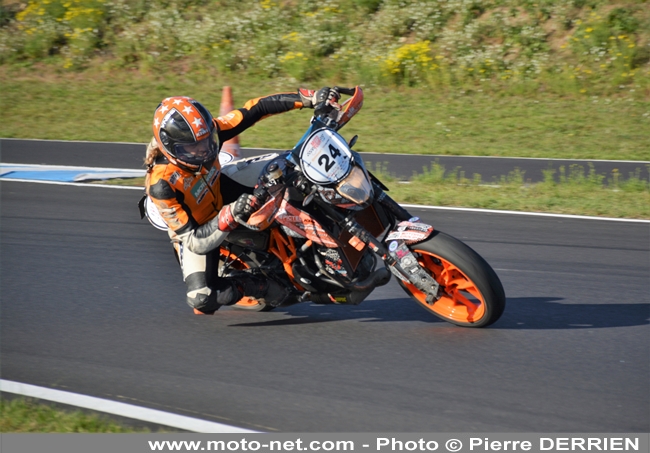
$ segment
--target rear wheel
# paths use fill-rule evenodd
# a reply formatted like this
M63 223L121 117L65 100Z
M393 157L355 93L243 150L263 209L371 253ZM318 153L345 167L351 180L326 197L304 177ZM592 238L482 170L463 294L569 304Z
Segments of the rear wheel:
M409 283L398 280L401 286L426 310L451 323L467 327L485 327L497 321L505 309L505 293L499 278L489 264L471 248L462 242L444 233L436 231L432 237L426 241L410 247L422 267L426 269L440 285L439 299L431 303L426 302L426 294Z
M272 306L264 303L252 297L244 296L235 304L231 306L234 308L240 310L257 312L274 310ZM224 262L228 262L228 268L231 269L242 270L250 268L250 265L240 258L223 248L220 248L220 267Z

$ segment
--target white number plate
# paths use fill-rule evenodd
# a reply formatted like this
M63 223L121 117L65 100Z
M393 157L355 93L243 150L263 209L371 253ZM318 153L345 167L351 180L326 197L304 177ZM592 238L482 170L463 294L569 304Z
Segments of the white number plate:
M315 131L310 135L301 148L300 155L301 167L306 176L313 182L319 184L337 183L349 174L351 167L351 153L347 144L343 138L331 130L326 128L322 128Z

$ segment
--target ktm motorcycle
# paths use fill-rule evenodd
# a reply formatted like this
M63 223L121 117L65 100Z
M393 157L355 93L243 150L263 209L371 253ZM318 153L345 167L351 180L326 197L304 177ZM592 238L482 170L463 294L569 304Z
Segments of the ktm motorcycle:
M393 276L411 298L429 312L453 324L469 327L485 327L498 320L505 309L505 292L497 274L481 256L464 243L411 215L387 194L388 188L366 168L360 154L352 150L357 136L347 142L338 132L363 106L363 92L360 87L346 88L334 87L337 91L350 97L342 104L330 100L316 108L310 126L294 148L286 152L222 163L222 172L238 182L254 189L254 193L263 203L244 225L232 231L221 245L219 275L235 277L245 271L285 285L288 295L277 307L308 301L317 304L360 304L375 288L387 284ZM234 307L242 310L266 311L277 308L259 300L244 296Z

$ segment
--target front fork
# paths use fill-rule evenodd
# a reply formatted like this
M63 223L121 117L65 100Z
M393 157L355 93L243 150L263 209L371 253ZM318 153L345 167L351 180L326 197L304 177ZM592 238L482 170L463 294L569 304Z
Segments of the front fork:
M378 240L357 222L354 218L354 214L344 218L341 224L353 237L350 242L358 245L363 243L380 256L392 273L401 280L411 284L427 295L426 302L431 304L439 299L439 283L420 265L417 258L409 248L409 244L425 241L434 233L433 226L417 222L418 218L412 218L408 212L382 191L376 199L396 217L400 222L394 229L389 232L384 240L388 247Z

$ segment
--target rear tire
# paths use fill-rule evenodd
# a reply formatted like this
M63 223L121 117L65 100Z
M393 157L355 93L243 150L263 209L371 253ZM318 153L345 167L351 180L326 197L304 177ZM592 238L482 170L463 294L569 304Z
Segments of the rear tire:
M397 279L401 286L423 308L450 323L466 327L486 327L497 321L501 316L505 308L506 299L504 289L497 275L488 263L477 253L467 245L455 238L436 230L427 241L409 246L420 263L436 280L440 285L440 299L430 304L426 302L426 294L410 284Z

